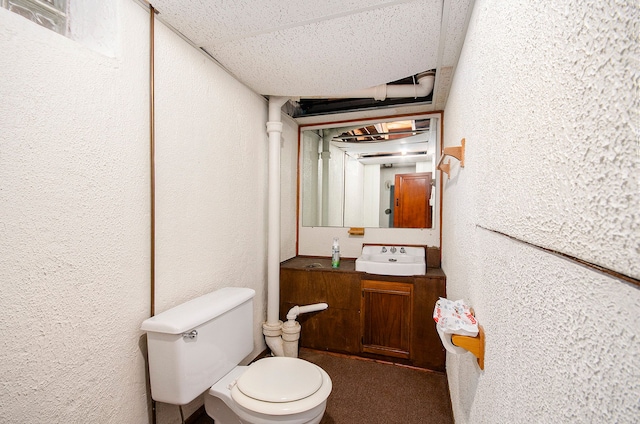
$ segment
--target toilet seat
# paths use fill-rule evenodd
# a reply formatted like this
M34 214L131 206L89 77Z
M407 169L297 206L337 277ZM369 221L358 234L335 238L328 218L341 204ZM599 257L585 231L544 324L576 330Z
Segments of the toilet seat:
M250 365L237 382L238 389L247 396L260 401L281 403L282 402L293 402L308 397L317 391L322 384L322 375L317 367L309 362L295 358L271 357L256 362Z
M284 357L263 358L250 365L247 369L238 379L231 389L231 397L238 406L257 413L269 415L289 415L308 411L326 401L332 387L331 381L327 373L316 365L301 359Z

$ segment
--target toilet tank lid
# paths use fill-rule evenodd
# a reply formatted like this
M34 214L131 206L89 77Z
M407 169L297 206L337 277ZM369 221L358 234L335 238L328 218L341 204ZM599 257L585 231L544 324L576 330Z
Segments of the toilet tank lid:
M142 331L171 334L180 334L191 330L217 317L249 300L255 296L255 290L247 288L226 287L183 303L145 320L141 326Z

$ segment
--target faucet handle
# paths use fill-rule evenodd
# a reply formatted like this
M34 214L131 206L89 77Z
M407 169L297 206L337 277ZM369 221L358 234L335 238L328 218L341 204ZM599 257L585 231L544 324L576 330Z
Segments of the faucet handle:
M406 251L404 247L401 247L400 249L400 253L404 254L405 252L406 254Z
M387 249L384 245L381 250L381 253L386 253L387 251Z

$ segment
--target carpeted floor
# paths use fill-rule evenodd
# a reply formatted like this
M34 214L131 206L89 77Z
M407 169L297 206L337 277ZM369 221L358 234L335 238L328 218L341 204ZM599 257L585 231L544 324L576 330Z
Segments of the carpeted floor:
M330 376L334 387L328 399L326 412L320 424L454 424L451 408L446 375L442 373L421 370L364 359L301 348L299 357L321 366ZM192 424L209 424L214 421L203 412Z
M321 424L392 424L396 423L409 424L453 424L453 418L445 373L426 371L363 359L305 349L300 349L300 357L321 366L330 376L333 383L333 389L327 403L327 408Z

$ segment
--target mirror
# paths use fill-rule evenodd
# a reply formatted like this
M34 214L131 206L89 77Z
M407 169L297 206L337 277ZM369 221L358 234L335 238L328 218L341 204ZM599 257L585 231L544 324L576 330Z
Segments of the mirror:
M437 196L435 192L436 161L439 142L439 114L392 117L374 120L303 126L300 129L301 208L302 226L308 227L424 228L432 228Z

